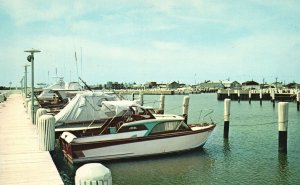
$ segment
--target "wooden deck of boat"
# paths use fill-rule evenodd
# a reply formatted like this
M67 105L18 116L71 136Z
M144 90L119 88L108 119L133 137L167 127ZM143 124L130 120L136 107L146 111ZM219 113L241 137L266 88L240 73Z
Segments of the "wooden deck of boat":
M35 125L32 125L29 120L24 108L22 98L20 94L13 94L8 97L7 101L0 103L0 175L0 184L19 184L42 185L46 184L57 185L63 185L62 180L51 157L49 152L45 151L39 151L38 140L36 132Z

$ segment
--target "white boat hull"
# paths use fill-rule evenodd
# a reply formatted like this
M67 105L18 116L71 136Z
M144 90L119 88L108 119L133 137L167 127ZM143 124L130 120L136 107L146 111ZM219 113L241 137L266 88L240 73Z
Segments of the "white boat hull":
M74 163L78 162L82 162L98 160L108 160L115 159L136 157L143 156L160 154L169 153L188 150L203 146L207 140L212 130L208 130L208 131L179 136L155 139L151 140L139 141L129 143L119 144L116 145L97 148L81 150L81 157L71 159Z

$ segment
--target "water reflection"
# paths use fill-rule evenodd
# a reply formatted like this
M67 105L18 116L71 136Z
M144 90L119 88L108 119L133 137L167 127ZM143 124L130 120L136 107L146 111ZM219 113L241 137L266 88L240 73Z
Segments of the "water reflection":
M290 171L289 173L288 157L286 153L278 153L278 182L281 184L287 184L288 182L289 175Z

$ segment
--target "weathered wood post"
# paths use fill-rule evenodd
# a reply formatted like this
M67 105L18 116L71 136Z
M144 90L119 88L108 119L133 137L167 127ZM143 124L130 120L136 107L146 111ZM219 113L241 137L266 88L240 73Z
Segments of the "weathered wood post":
M187 123L188 118L188 114L189 102L190 97L189 96L185 96L183 100L183 116L185 120L184 119L185 123Z
M90 164L86 164L77 169L75 177L75 185L101 185L112 185L112 178L111 171L106 167L99 163L88 163Z
M160 103L158 113L163 114L164 114L165 100L165 95L161 95L160 98Z
M230 90L229 88L227 94L228 92L227 96L228 94L228 99L231 99L230 94Z
M300 111L300 92L298 92L297 95L297 111Z
M230 106L231 100L229 99L225 99L224 102L224 136L222 136L226 139L227 139L229 134L229 130L230 114Z
M43 115L39 118L37 126L39 145L39 149L43 151L50 151L54 150L55 146L55 120L54 116L50 115Z
M288 121L288 103L286 102L279 102L278 105L278 135L279 143L278 141L279 146L278 151L283 153L287 153L287 139Z
M238 103L240 103L240 98L241 100L240 95L240 90L238 90Z
M43 115L47 114L47 110L44 108L38 108L36 112L36 116L35 123L37 126L39 118Z
M272 91L272 100L273 108L275 108L275 93L276 92Z
M251 94L252 94L250 89L249 92L249 104L251 104Z
M143 107L144 101L144 96L142 92L140 92L139 97L140 105L142 105Z
M134 101L135 100L135 96L133 92L132 94L132 100Z
M262 106L262 99L263 93L261 88L260 91L260 95L259 93L260 102L260 106Z

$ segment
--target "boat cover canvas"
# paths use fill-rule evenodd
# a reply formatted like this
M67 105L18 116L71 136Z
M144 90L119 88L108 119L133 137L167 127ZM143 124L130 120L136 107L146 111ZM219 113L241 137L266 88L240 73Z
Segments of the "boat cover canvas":
M107 117L102 109L101 109L103 100L104 101L114 101L119 99L114 95L110 95L102 92L92 92L88 91L81 94L77 94L57 115L55 115L56 122L56 126L63 125L61 124L67 123L85 121L90 121L102 119Z

